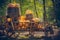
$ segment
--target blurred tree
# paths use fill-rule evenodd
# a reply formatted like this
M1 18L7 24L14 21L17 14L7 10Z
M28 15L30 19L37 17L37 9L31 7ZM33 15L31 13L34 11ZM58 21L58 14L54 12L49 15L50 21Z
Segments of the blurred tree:
M56 22L58 27L60 27L60 0L52 0L55 12L56 18Z
M46 19L46 9L45 4L45 0L43 0L43 8L44 12L43 17L44 15L44 21L48 21Z
M38 15L36 7L36 0L34 0L34 2L35 12L37 16L38 19Z

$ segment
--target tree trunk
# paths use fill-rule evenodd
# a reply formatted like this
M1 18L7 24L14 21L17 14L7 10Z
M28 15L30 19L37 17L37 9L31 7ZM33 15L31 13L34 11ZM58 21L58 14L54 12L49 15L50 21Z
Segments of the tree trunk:
M44 24L47 20L46 19L46 11L45 4L45 0L43 0L43 7L44 13L43 14L44 18L43 16L44 22Z
M36 0L34 0L34 2L35 12L38 19L38 15L36 7Z

